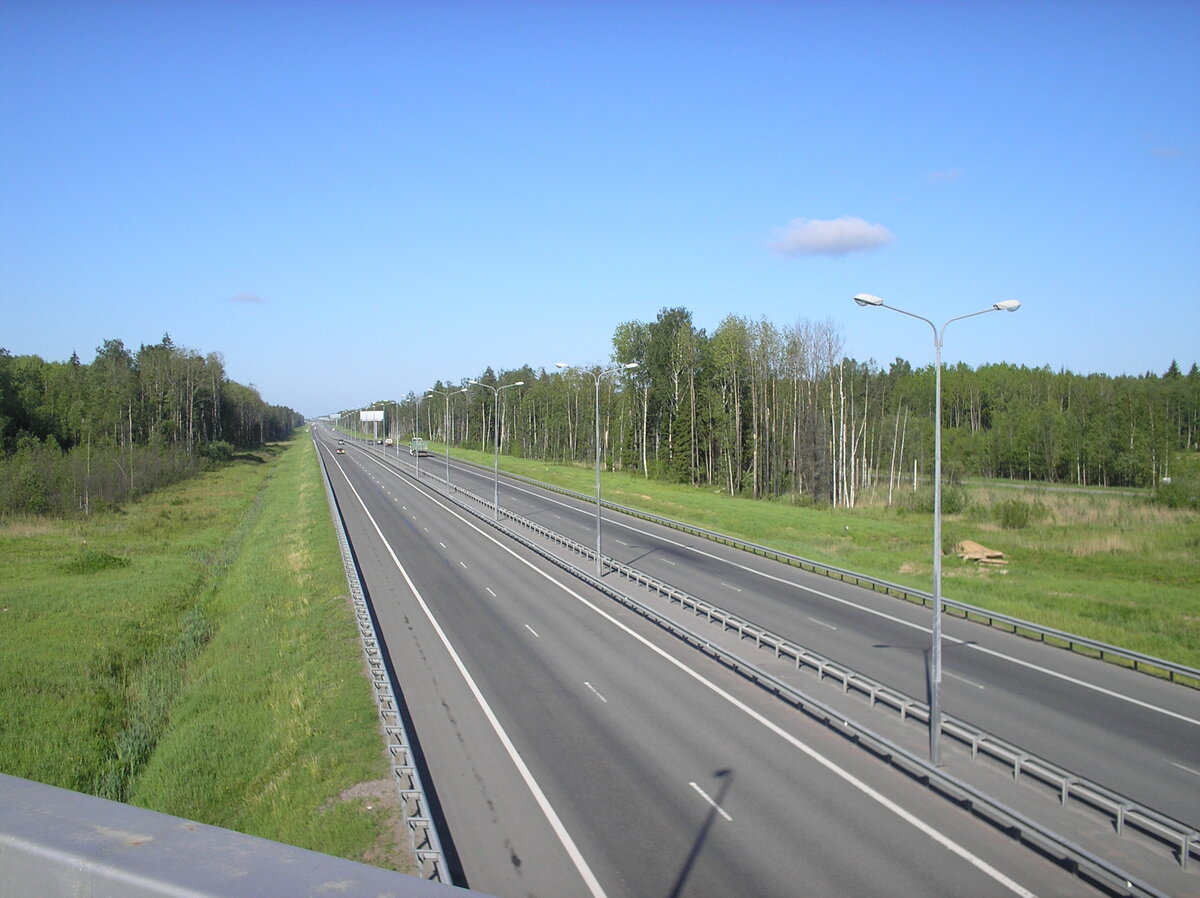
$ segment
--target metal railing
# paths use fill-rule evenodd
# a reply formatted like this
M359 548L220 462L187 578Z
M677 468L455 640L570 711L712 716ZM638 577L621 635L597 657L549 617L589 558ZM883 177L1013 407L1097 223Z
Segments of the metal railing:
M987 819L1018 840L1056 859L1076 874L1101 882L1112 894L1167 898L1167 893L1070 840L1023 813L1009 807L966 782L933 765L812 696L766 672L749 661L616 588L493 517L493 503L455 484L442 494L464 510L564 570L774 694L876 756L974 813ZM594 561L595 551L502 508L499 515L569 549L572 553ZM1155 835L1153 817L1168 819L1147 808L1145 817L1126 803L1117 827L1123 822ZM1038 775L1048 769L1027 753L1020 753L1015 774ZM1189 829L1176 840L1182 866L1197 843L1197 833ZM1063 800L1084 795L1083 780L1071 777L1071 784L1062 787ZM922 709L928 721L926 705L910 699L905 706L911 710ZM977 751L996 744L980 738L975 746ZM603 562L616 571L619 565L606 556ZM684 596L682 592L662 583L662 588ZM428 475L430 480L444 482L435 475ZM1172 838L1177 833L1167 825Z
M1004 629L1014 634L1089 655L1103 661L1122 664L1135 670L1195 688L1200 688L1200 669L1028 621L948 598L942 595L943 609L964 619ZM635 508L603 500L605 508L787 564L808 571L926 606L932 606L933 594L918 589L823 563ZM596 504L596 497L517 474L502 472L509 479L573 498L586 503ZM473 462L457 459L458 463L485 470Z
M449 898L482 895L416 877L226 829L0 773L0 895L13 896L116 898L229 898L326 898L334 889L338 895L385 895L401 898Z
M1023 774L1053 787L1064 808L1072 800L1105 813L1120 836L1126 824L1169 845L1176 852L1181 867L1187 868L1189 855L1200 848L1200 833L1193 827L1064 768L951 715L943 714L943 733L970 747L972 760L982 755L1004 764L1018 780ZM798 669L812 669L820 682L830 678L839 681L844 693L854 692L865 696L873 708L881 705L898 712L901 720L914 719L929 725L929 705L719 606L696 597L653 576L606 556L602 563L611 570L722 628L723 632L734 631L740 640L753 639L756 648L773 652L776 658L790 658ZM594 550L534 521L504 511L508 519L584 558L595 561ZM491 504L473 494L463 493L487 506Z

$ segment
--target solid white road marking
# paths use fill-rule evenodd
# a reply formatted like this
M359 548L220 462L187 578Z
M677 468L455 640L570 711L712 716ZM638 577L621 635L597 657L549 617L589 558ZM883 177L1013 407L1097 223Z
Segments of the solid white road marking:
M531 632L536 638L540 638L540 635L528 624L524 624L525 628Z
M808 619L813 622L817 624L835 631L839 628L838 627L813 617L809 616Z

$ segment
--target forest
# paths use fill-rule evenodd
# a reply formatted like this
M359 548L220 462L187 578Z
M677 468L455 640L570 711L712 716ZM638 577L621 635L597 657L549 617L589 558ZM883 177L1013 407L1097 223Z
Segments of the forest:
M612 364L639 363L635 369L547 369L528 366L498 373L490 369L472 379L496 387L523 381L523 386L499 391L439 382L418 393L368 406L385 411L385 432L400 440L416 435L491 450L498 430L501 452L558 462L593 463L595 456L595 397L599 378L601 455L605 467L738 495L853 508L864 496L889 505L930 480L933 466L934 366L916 368L898 357L886 367L845 357L841 337L834 323L801 321L788 328L731 314L710 334L695 327L685 308L663 308L654 321L620 323L612 337ZM1179 490L1168 489L1180 456L1200 449L1200 374L1194 361L1185 374L1174 360L1164 360L1164 373L1114 376L995 363L973 368L961 363L943 370L943 476L952 482L967 477L1006 478L1088 486L1158 488L1175 503Z
M84 364L75 353L67 362L48 362L35 355L14 356L0 348L0 515L84 512L115 506L136 496L194 474L204 466L232 458L235 453L287 438L304 419L292 409L266 404L255 388L228 380L220 353L203 354L177 345L165 334L161 342L131 352L120 339L104 340L91 364Z

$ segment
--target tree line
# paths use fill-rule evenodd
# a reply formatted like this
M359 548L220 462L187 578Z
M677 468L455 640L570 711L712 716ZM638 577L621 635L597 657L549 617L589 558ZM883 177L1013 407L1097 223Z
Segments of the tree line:
M886 367L845 357L841 334L832 322L801 321L787 328L731 314L710 334L695 327L686 308L664 308L655 320L620 323L612 337L612 363L639 362L636 368L611 372L600 380L601 453L604 467L744 495L851 507L865 494L890 504L930 480L933 467L934 365L915 368L899 357ZM961 363L943 371L943 468L948 479L977 476L1087 485L1146 487L1170 481L1175 453L1200 449L1200 374L1194 361L1185 375L1173 360L1162 375L1110 376L995 363L973 368ZM490 368L474 379L496 387L524 380L524 386L499 393L471 386L464 395L442 396L465 386L438 382L421 393L372 405L385 411L385 432L399 439L420 435L490 450L497 424L502 452L546 460L585 463L595 460L595 376L602 368L561 372L526 366L497 374Z
M113 505L195 473L203 463L225 461L236 452L286 438L304 420L295 410L266 403L255 388L228 380L220 353L203 354L175 344L168 334L160 342L130 351L120 339L104 340L90 365L83 363L75 352L67 362L48 362L35 355L14 356L0 348L0 514L59 512Z

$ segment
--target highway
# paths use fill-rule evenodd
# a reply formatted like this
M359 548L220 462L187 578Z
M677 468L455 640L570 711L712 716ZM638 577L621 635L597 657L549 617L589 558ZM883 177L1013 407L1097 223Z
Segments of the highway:
M944 616L943 710L1200 829L1200 692L948 615ZM930 610L640 520L605 511L603 553L824 653L864 674L923 700L927 699L926 670L930 639ZM502 485L502 506L518 515L541 522L590 547L595 541L595 506L514 482ZM454 482L481 494L490 489L490 474L457 465L450 472ZM426 476L445 477L443 464L425 459Z
M456 883L494 895L1090 895L1084 884L701 654L393 470L414 460L351 444L338 456L327 432L318 438L432 786ZM1139 675L1111 689L1106 667L975 627L960 633L948 623L946 711L1005 723L1018 717L1051 748L1071 744L1073 727L1089 726L1082 739L1138 745L1151 770L1126 777L1150 793L1159 777L1159 741L1170 768L1198 770L1195 694ZM878 677L921 696L929 627L919 608L809 575L633 522L618 523L606 512L605 551L698 594L724 591L723 604L799 638L817 639L827 655L854 654ZM503 484L501 504L525 516L547 518L585 544L594 538L594 510L530 488ZM1179 805L1194 812L1197 779L1176 778ZM1096 752L1099 769L1127 748ZM441 459L424 459L425 473L444 473ZM490 497L490 476L471 485ZM1092 720L1116 707L1125 718ZM455 468L455 482L479 476Z

